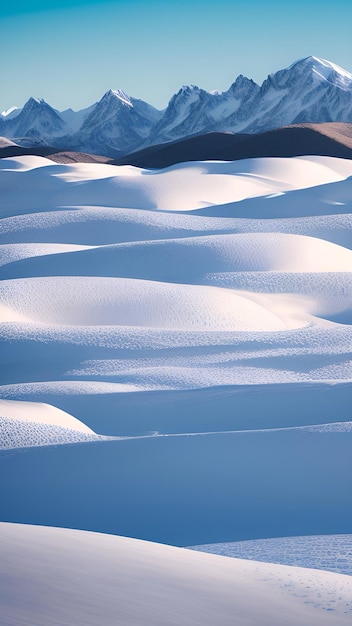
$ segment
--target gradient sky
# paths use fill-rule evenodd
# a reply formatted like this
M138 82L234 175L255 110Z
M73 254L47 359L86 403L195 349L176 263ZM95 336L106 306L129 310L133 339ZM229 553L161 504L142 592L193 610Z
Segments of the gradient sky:
M187 0L112 0L108 1L84 0L49 0L45 1L10 0L0 6L0 45L1 71L0 111L14 105L22 106L30 96L42 97L53 106L61 110L70 106L76 110L94 103L110 88L121 88L132 96L144 99L160 109L165 107L170 97L184 84L196 84L208 90L226 90L240 72L261 83L269 73L286 67L299 58L314 55L330 60L352 72L352 0L308 0L304 1L262 0Z

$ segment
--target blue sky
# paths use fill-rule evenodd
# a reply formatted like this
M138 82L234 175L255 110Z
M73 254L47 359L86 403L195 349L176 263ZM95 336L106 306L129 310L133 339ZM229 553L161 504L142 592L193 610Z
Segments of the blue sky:
M76 110L97 101L109 88L121 88L131 95L146 100L158 108L164 108L172 94L184 84L196 84L206 89L226 90L240 72L260 83L269 73L290 65L295 60L312 54L332 61L352 72L352 0L337 0L328 3L323 0L290 1L268 0L250 0L246 2L233 0L180 0L176 2L164 0L117 0L113 1L79 0L54 0L42 1L18 0L0 7L1 111L13 105L22 106L30 96L41 97L60 110L70 106Z

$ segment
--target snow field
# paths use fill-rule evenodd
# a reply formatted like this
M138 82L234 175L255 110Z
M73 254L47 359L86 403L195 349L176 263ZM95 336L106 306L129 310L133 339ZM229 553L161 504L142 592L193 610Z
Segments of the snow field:
M1 340L3 453L6 477L0 484L6 520L96 530L183 545L268 538L279 535L350 533L351 503L349 498L352 364L351 295L352 165L348 160L314 157L181 164L159 172L93 164L55 165L41 158L22 157L0 161L2 215L0 236L1 270ZM11 456L8 448L28 448Z
M350 376L349 356L342 357L342 342L348 343L348 324L351 316L349 232L352 224L348 213L336 214L339 210L348 211L348 204L341 202L341 192L348 200L350 165L348 161L323 157L308 157L292 159L255 159L233 163L181 164L160 172L91 164L57 165L37 156L2 160L2 174L25 177L21 185L9 186L11 201L18 195L18 215L2 219L2 259L7 265L2 267L2 312L4 342L26 334L47 335L55 356L57 343L71 342L73 327L80 327L74 338L82 355L81 362L65 363L62 356L43 369L55 371L54 380L74 375L78 384L88 386L82 377L116 380L132 389L166 388L307 380L348 380ZM179 199L173 192L174 176L193 180L193 193L203 194L203 182L208 180L218 195L212 211L221 215L223 198L217 177L222 176L235 183L238 176L291 185L291 191L230 204L236 215L236 207L255 202L270 215L277 204L284 202L285 219L251 219L149 211L152 184L154 196L167 187L171 198ZM256 346L250 360L243 352L223 366L221 357L212 359L215 371L207 356L193 362L187 346L197 344L201 332L208 331L208 338L201 337L200 350L213 341L215 332L285 332L297 329L297 334L288 336L292 348L283 347L280 352L268 350L268 336L252 335ZM113 346L139 345L143 329L154 328L160 334L149 342L148 350L175 344L175 331L189 334L176 339L185 349L184 359L192 363L192 368L180 367L171 354L161 361L149 356L138 376L138 356L131 371L129 358L122 382L116 366L117 353L107 355L97 345L93 360L85 355L90 325L97 344ZM133 200L137 208L121 208L119 192L108 195L115 208L104 207L104 183L132 193L131 182L139 192ZM25 186L32 179L43 205L43 212L30 214L33 196L27 194ZM85 182L95 188L99 198L98 207L83 205ZM31 340L27 347L38 371L44 371L37 358L37 349ZM15 378L25 384L33 375L21 365ZM60 184L71 209L60 207ZM190 200L188 189L177 182L177 191ZM310 216L312 202L319 206L320 215ZM328 327L323 342L316 325ZM80 193L76 206L69 194ZM54 194L47 192L51 184L58 185ZM335 331L330 322L345 324ZM320 354L320 368L313 354ZM6 321L12 325L9 336ZM296 193L303 194L297 204ZM336 345L341 345L337 358Z

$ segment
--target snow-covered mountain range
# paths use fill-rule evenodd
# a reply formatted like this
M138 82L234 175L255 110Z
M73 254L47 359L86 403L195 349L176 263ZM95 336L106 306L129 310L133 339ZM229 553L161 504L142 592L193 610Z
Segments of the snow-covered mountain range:
M146 146L175 140L192 135L213 131L251 133L262 132L294 123L307 122L352 122L352 74L328 61L311 56L294 63L289 67L268 76L261 86L241 74L226 92L208 92L194 85L183 87L172 97L165 111L159 111L144 101L130 97L121 90L109 90L98 102L83 110L75 112L71 109L60 112L41 99L30 98L21 110L14 107L0 114L0 134L23 145L47 144L67 149L117 156Z

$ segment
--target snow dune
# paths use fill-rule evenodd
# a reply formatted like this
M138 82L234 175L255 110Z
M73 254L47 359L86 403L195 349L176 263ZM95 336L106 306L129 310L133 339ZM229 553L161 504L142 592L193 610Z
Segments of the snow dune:
M28 244L16 244L0 245L0 267L14 262L33 257L38 258L36 257L46 256L54 254L67 253L75 251L88 249L90 246L85 246L65 244L35 244L32 243Z
M347 625L351 617L350 597L352 581L350 577L324 572L224 558L131 539L61 529L1 524L1 540L2 617L8 625L43 626L47 624L65 624L69 626L120 623L135 625L155 626L174 623L186 626L232 625L235 619L237 625L294 626L331 626L332 614L334 626Z
M264 197L250 198L225 204L213 206L195 211L195 215L206 217L233 218L269 219L286 218L294 216L300 218L345 214L350 215L351 211L351 195L350 190L351 176L341 181L323 184L318 186L295 190L295 189L286 192Z
M96 440L100 439L91 429L74 417L54 406L42 403L34 402L0 400L0 449L16 448L79 442Z
M29 241L41 243L61 241L67 243L97 245L179 238L214 234L260 232L299 234L320 238L351 248L351 243L348 232L352 227L351 207L344 203L328 205L323 198L317 201L316 189L314 199L317 206L317 214L311 216L312 199L303 203L307 215L300 216L302 202L294 197L288 210L284 207L282 219L269 218L267 213L259 219L252 219L248 216L244 217L235 217L234 202L231 206L231 215L227 217L219 217L200 215L193 213L172 213L119 208L86 206L17 215L2 219L2 228L0 234L0 242L5 244L24 243ZM292 196L288 195L272 197L267 204L267 212L274 213L274 207ZM237 204L245 214L250 213L250 200ZM217 206L216 210L220 215L223 206Z
M40 157L19 157L15 159L3 159L0 170L3 193L3 207L8 216L30 211L46 210L54 206L79 206L88 205L170 211L188 211L221 204L268 196L344 180L352 174L351 161L330 157L297 157L292 159L274 158L263 158L232 162L211 162L178 164L164 170L142 170L129 166L116 167L108 164L88 164L58 165ZM23 198L26 198L27 211L24 210Z
M31 421L16 420L9 418L4 418L0 416L0 449L5 450L58 445L84 443L106 439L106 438L99 436L94 433L90 434L83 433L74 429L35 421Z
M42 277L2 281L0 285L0 295L3 303L0 313L1 322L19 321L62 326L124 326L188 331L277 332L286 329L303 327L312 322L323 325L336 321L347 323L351 320L352 300L348 287L351 279L351 273L344 273L339 283L339 273L335 276L325 275L309 282L309 274L300 275L300 281L288 293L286 285L282 286L282 293L273 293L273 284L280 287L285 281L286 274L275 276L266 290L265 276L257 292L253 292L253 284L237 275L216 275L209 277L220 287L181 284L120 278L92 277ZM232 287L222 290L221 286ZM236 282L239 289L233 289Z
M80 246L61 246L33 244L28 246L17 244L0 246L0 250L3 264L24 260L21 264L17 263L11 275L3 273L4 277L38 276L49 275L94 275L145 278L149 280L164 280L169 282L200 283L207 272L279 271L284 272L352 272L352 251L345 248L317 238L281 233L241 233L138 242L96 247ZM51 259L41 258L49 255Z
M57 408L43 403L25 402L20 402L5 400L0 400L0 415L4 418L14 419L23 422L34 422L43 424L60 426L74 430L79 432L93 434L93 431L84 424L72 416Z
M5 305L30 322L49 324L76 325L93 325L140 326L186 330L223 330L264 331L281 329L285 327L280 320L260 306L239 295L213 287L178 285L128 279L65 277L58 277L54 279L36 278L1 282L0 287L1 298ZM11 314L1 321L11 321Z

